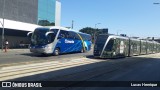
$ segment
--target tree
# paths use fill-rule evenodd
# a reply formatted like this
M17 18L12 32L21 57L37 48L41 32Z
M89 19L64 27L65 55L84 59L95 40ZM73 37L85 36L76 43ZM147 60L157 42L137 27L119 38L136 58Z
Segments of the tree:
M55 23L54 22L50 22L47 20L39 20L38 25L45 26L55 26Z
M78 31L85 33L92 35L94 35L94 34L96 30L96 29L89 27L85 27L87 28L84 28Z
M100 34L108 34L108 29L98 29L97 27L97 29L89 27L85 27L87 28L82 28L84 29L79 30L80 32L90 34L92 37L92 42L94 42L94 37L95 37Z
M81 31L79 32L90 34L92 38L92 42L94 42L94 35L96 31L96 29L89 27L85 27L87 28L84 28L78 31Z

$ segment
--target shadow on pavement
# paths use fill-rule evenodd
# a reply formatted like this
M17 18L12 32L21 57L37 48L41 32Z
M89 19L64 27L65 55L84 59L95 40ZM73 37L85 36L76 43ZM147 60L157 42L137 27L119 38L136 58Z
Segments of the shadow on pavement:
M19 54L21 55L33 57L51 57L56 55L50 54L42 54L30 53L22 53L24 54ZM61 56L66 55L72 54L70 55L75 54L80 54L80 52L73 52L71 53L64 53L59 55L59 56L63 55Z
M70 87L74 87L74 85L81 86L86 86L82 84L84 84L83 82L87 81L110 81L108 80L117 81L160 81L160 69L157 68L160 66L160 58L156 58L138 57L126 57L128 58L124 58L113 60L112 59L108 61L105 59L104 61L90 64L77 66L75 67L58 70L40 74L29 76L12 80L10 81L55 81L54 84L58 81L64 81L64 83L66 83L61 86L63 88L57 87L55 87L54 90L57 90ZM82 82L80 83L78 82L69 84L69 86L66 81L84 81ZM95 60L92 55L88 55L87 58L89 59L93 59ZM118 75L120 75L124 78L118 77L117 78L112 80L112 78ZM147 73L151 71L149 70L155 70L156 74L151 73ZM134 70L133 75L131 72L130 76L127 72L133 71L131 70ZM139 73L137 72L141 69L143 69L145 70ZM70 90L77 90L76 87L72 89ZM39 88L34 88L34 90L39 90ZM101 88L97 88L94 90L98 90ZM153 67L155 67L155 69L150 69ZM126 76L127 74L129 75L127 76ZM83 88L79 89L82 90L82 89ZM112 90L112 88L109 89ZM104 59L99 59L102 60ZM50 85L52 84L51 82ZM20 90L22 89L17 89ZM43 89L46 90L48 89ZM87 87L83 87L85 88ZM122 88L121 90L123 90Z
M101 60L118 60L126 58L126 57L114 58L101 58L95 57L92 55L87 55L86 58L90 59L94 59L98 60L96 59Z
M41 54L29 53L22 53L24 54L19 54L21 55L33 57L48 57L52 55L49 55Z

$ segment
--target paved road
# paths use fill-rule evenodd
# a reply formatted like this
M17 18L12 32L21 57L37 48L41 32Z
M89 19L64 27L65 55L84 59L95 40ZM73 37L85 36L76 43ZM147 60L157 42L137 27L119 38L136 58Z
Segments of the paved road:
M28 49L13 49L15 50L10 50L6 53L5 53L1 51L0 52L0 66L10 66L11 64L14 65L14 64L17 65L15 64L20 63L22 64L32 62L30 63L35 62L44 62L48 60L56 61L57 60L65 60L71 58L78 58L85 57L89 55L92 55L92 51L90 51L86 53L78 53L66 54L58 56L50 56L52 55L48 56L44 56L31 53L30 52Z
M130 58L131 61L127 62L125 61L126 64L120 64L120 62L116 65L118 68L111 71L109 73L104 70L106 70L108 66L102 68L98 68L94 73L98 73L100 74L93 77L91 77L86 81L160 81L160 53L157 57L154 55L144 57L146 58L140 57ZM124 88L100 88L96 87L88 88L82 87L84 88L67 88L63 90L98 90L102 89L113 90L145 90L160 90L160 88L154 88L150 87L148 88L144 87ZM101 70L105 72L98 72L98 70ZM82 83L81 83L82 85L84 84ZM84 74L83 76L85 76Z
M95 60L93 61L99 60L99 62L89 64L85 65L82 65L74 67L61 70L54 71L41 74L35 75L30 76L17 79L14 80L21 81L160 81L160 54L152 54L154 55L131 57L127 58L108 60L107 58L106 60L102 59L95 59L91 57L86 57L88 58L84 60L88 60L90 61ZM51 89L58 90L107 90L134 90L132 89L141 90L159 90L160 88L122 88L124 87L118 88L110 88L94 87L90 88L84 87L79 88L77 87L73 88L69 87L58 87L56 88L35 88L32 90L47 90ZM80 83L75 83L71 84L71 86L78 85L83 85L84 83L82 82ZM11 88L14 90L16 89L17 90L17 88Z
M160 54L145 55L141 56L131 57L119 59L111 59L113 60L105 59L95 59L91 56L89 56L92 52L87 53L83 54L82 53L72 54L67 54L56 57L55 56L45 57L41 57L31 54L27 51L23 51L23 53L18 51L19 52L11 52L8 54L3 53L3 56L1 53L0 61L2 61L5 63L11 63L15 61L18 62L24 61L43 60L48 60L52 59L55 60L64 59L68 59L71 57L79 58L87 55L87 59L84 61L88 60L90 62L94 62L96 63L92 63L78 66L59 70L47 72L46 73L38 74L21 78L15 79L17 81L160 81ZM160 88L111 88L106 88L94 87L90 88L84 87L79 88L75 87L76 88L66 87L59 87L55 88L45 88L45 90L53 89L56 90L100 90L104 89L111 90L131 90L135 89L146 90L159 90ZM78 85L83 85L84 83L82 82L80 83L75 83L71 84L71 86ZM44 90L41 88L35 88L32 90ZM14 90L18 88L12 88ZM7 57L4 58L5 54ZM65 63L67 62L62 62Z

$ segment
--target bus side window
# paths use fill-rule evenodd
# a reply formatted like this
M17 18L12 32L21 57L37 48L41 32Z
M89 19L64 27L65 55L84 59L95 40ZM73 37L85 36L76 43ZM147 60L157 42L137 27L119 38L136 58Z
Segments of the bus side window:
M83 40L85 41L86 40L85 35L81 34L80 34Z
M64 38L68 38L69 36L68 31L64 31Z
M73 39L76 39L77 33L73 32Z
M72 39L72 35L73 37L72 32L69 32L69 37L67 38Z
M71 39L75 39L75 33L71 31L69 33L69 38Z
M58 29L52 29L49 31L53 31L55 35L57 35Z
M62 38L68 38L68 31L61 30L59 36L57 37Z
M75 37L75 39L80 40L80 38L78 34L76 32Z
M65 37L68 38L69 38L69 33L67 33L69 32L65 33Z

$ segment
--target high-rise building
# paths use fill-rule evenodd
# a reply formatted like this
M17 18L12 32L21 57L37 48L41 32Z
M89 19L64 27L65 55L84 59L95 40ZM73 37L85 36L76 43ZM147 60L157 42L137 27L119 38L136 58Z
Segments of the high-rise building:
M29 39L27 37L27 33L34 30L36 28L40 26L54 26L54 25L58 26L60 25L61 13L61 4L59 0L0 0L0 46L1 48L3 43L6 38L9 42L9 46L10 48L14 48L19 47L19 43L22 42L20 43L28 44L29 43ZM3 24L4 26L4 30L3 29ZM3 35L3 30L4 32L4 34ZM3 37L4 36L4 39Z

